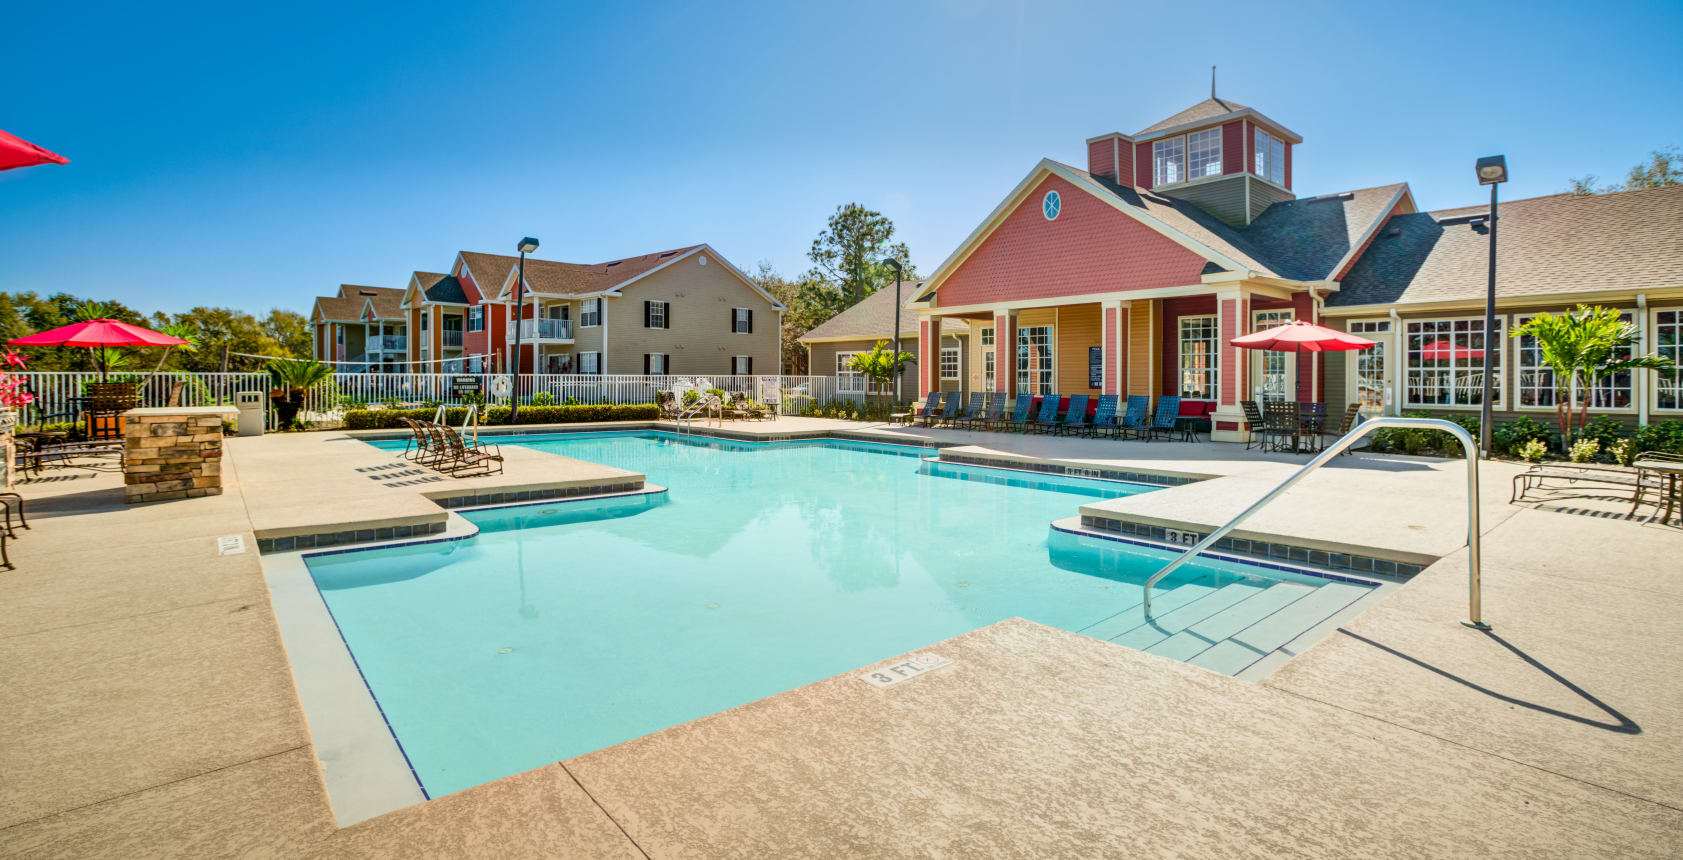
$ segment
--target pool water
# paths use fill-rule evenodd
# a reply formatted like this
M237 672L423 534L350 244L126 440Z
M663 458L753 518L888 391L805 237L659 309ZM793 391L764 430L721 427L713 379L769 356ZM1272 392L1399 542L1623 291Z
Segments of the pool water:
M536 436L501 440L643 473L670 491L603 501L556 502L463 513L482 530L474 538L309 557L308 567L362 673L427 793L436 796L601 748L866 665L1015 616L1235 674L1360 596L1364 588L1219 561L1190 563L1156 588L1154 624L1140 616L1141 582L1171 557L1167 551L1059 532L1048 526L1093 498L1150 492L1150 486L930 463L925 449L843 442L740 443L656 433Z

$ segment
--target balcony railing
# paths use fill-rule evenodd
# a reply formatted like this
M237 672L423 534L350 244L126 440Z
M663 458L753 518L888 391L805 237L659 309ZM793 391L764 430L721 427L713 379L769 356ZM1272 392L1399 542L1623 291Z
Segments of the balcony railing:
M406 352L406 337L402 335L371 336L368 340L368 351L373 352Z
M519 337L524 341L573 341L572 320L546 318L520 320ZM511 343L514 339L512 334L509 338Z
M463 344L463 332L459 330L445 330L441 332L442 342L443 348L460 348Z

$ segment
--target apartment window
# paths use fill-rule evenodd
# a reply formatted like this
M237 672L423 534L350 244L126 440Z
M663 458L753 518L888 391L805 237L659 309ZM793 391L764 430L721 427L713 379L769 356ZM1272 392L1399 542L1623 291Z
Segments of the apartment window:
M1153 147L1154 169L1154 185L1163 185L1185 181L1185 137L1177 136L1154 142Z
M484 330L484 308L481 306L476 306L469 309L467 319L467 331L472 332L480 332Z
M982 346L990 347L995 345L995 329L992 327L984 327L980 329L980 341Z
M1390 385L1385 365L1391 327L1390 320L1369 320L1365 321L1351 321L1346 328L1348 332L1375 341L1376 345L1368 349L1356 351L1353 361L1354 383L1353 390L1354 398L1364 412L1383 413Z
M988 349L983 352L983 390L987 392L994 392L996 383L996 352L992 349Z
M1285 182L1285 142L1258 128L1255 131L1255 174L1283 186Z
M601 324L601 298L585 299L581 304L581 310L579 322L580 327L595 327Z
M428 330L430 313L423 312L419 318L420 326L420 330L424 332Z
M1295 356L1282 351L1266 350L1255 353L1251 359L1254 376L1251 395L1257 400L1296 400L1296 393L1293 389L1295 364ZM1258 332L1290 321L1295 317L1292 310L1264 310L1253 312L1252 332Z
M669 358L668 354L651 353L644 355L644 374L649 375L665 375L669 373Z
M731 333L752 333L752 310L747 308L733 308L731 312Z
M1213 315L1183 317L1179 319L1178 351L1179 355L1180 396L1185 399L1213 401L1217 399L1219 387L1219 342L1217 317Z
M1655 313L1655 352L1662 357L1669 359L1677 366L1683 366L1683 310L1662 310ZM1656 409L1673 410L1683 409L1683 372L1668 377L1662 374L1656 374L1657 387L1655 405Z
M748 375L752 374L752 360L751 356L741 355L732 357L731 371L732 375Z
M1495 331L1486 337L1482 317L1408 322L1405 331L1405 403L1409 406L1479 406L1482 398L1482 386L1488 363L1497 404L1501 404L1501 347L1504 330L1503 320L1497 318Z
M960 374L960 350L956 347L950 347L941 349L940 362L941 379L958 379Z
M644 324L646 328L659 329L664 329L668 328L669 311L667 302L661 301L644 301L645 317Z
M340 345L344 345L344 339L345 329L342 327L336 327L336 344Z
M1218 127L1190 134L1187 138L1189 177L1196 178L1222 175L1222 129Z
M1518 407L1553 407L1557 404L1556 382L1553 372L1543 361L1541 344L1533 336L1517 337L1516 354L1516 394ZM1628 370L1598 380L1592 388L1590 407L1604 409L1629 409L1633 406L1634 383L1633 374ZM1624 312L1619 315L1623 322L1630 323L1634 322L1634 313ZM1573 406L1580 406L1583 402L1582 392L1573 392ZM1515 317L1516 327L1528 322L1532 316Z
M1051 393L1054 382L1052 354L1052 328L1048 326L1027 326L1018 328L1017 349L1017 388L1019 393L1039 395Z
M578 372L582 374L601 374L601 352L583 352L577 354L578 364Z

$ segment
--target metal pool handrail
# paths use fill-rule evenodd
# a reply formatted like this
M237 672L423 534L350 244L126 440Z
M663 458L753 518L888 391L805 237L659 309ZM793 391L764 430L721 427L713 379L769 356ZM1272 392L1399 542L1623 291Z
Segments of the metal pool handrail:
M1370 419L1357 426L1264 496L1147 579L1144 586L1144 618L1151 620L1151 596L1153 586L1180 566L1210 548L1241 523L1329 460L1350 447L1371 431L1386 428L1432 429L1450 433L1460 442L1467 462L1469 602L1468 617L1461 623L1483 631L1491 628L1481 618L1480 547L1478 464L1478 445L1464 428L1447 420L1387 416Z

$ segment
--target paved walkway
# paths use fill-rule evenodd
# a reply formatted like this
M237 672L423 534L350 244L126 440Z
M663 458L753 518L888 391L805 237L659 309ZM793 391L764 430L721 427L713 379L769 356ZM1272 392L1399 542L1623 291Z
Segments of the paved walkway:
M251 546L247 469L262 460L231 446L231 491L219 497L124 508L114 476L61 471L64 480L26 486L36 527L12 545L19 570L0 574L0 774L0 854L8 856L287 856L706 857L1219 855L1224 856L1676 856L1683 851L1683 644L1675 621L1683 609L1682 530L1598 516L1595 501L1515 509L1487 530L1485 604L1493 635L1464 628L1465 556L1457 551L1258 685L1023 621L1007 621L930 647L955 665L886 690L843 676L338 830L335 826L254 554L217 556L215 537L240 533ZM1254 462L1207 444L1160 446L1136 464ZM1111 460L1114 446L1075 451Z

